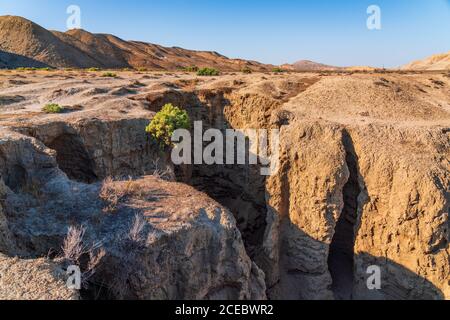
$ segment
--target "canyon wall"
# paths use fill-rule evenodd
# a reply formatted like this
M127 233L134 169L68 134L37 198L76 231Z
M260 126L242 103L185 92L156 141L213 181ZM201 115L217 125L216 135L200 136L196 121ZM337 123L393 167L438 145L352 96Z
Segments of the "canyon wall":
M444 101L450 101L448 94L437 84L432 88L429 79L417 76L413 79L392 75L325 76L281 75L268 79L266 75L242 77L231 75L212 80L179 79L149 84L133 96L134 109L113 110L107 102L89 111L11 124L1 129L0 152L0 174L4 183L0 185L0 251L10 257L38 259L59 248L70 225L86 225L86 243L102 242L107 254L86 297L94 293L111 298L168 299L449 299L449 183L450 161L449 112ZM174 167L169 162L170 155L161 151L144 131L149 120L167 102L187 109L192 121L202 121L204 129L280 129L280 169L269 177L260 176L260 165L199 165ZM116 212L103 212L112 205L105 202L101 194L108 176L119 177L108 186L112 190L128 190L118 203ZM145 241L130 241L128 234L136 214L142 214L146 221L142 236ZM373 266L381 271L381 288L371 291L367 285ZM120 291L115 280L128 284ZM443 77L431 83L450 83ZM110 105L120 105L116 96ZM179 183L160 180L177 178Z
M207 127L244 129L251 128L281 128L281 147L280 170L268 179L257 177L258 168L247 166L230 168L205 166L194 166L189 181L232 209L238 220L251 257L265 271L269 297L275 299L441 299L449 296L449 219L449 136L445 127L423 125L414 127L392 123L367 123L351 124L308 117L304 119L289 106L283 108L281 103L266 94L238 93L225 89L209 91L205 100L205 92L197 92L202 107L209 109L208 117L198 115L198 105L192 107L178 97L167 101L186 106L192 118L208 123ZM373 265L381 270L381 290L370 290L367 285ZM264 229L264 236L254 236ZM265 194L263 203L262 190Z

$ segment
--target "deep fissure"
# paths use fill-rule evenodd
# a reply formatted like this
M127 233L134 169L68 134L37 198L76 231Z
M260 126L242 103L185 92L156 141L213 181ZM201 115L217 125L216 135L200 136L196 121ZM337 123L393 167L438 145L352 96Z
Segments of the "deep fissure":
M357 157L352 144L351 139L347 133L344 133L344 143L346 147L346 160L348 168L350 172L350 177L343 190L344 204L343 210L337 222L334 236L331 243L328 261L329 270L333 281L331 289L336 299L341 300L352 300L354 277L354 264L355 228L358 217L358 198L361 192L361 188L359 183L358 162Z
M246 164L240 165L196 165L180 166L175 168L177 179L181 182L189 184L198 190L203 192L231 211L237 220L237 225L242 235L247 252L253 261L262 245L266 225L266 191L265 187L266 177L261 175L260 165L249 165L250 145L246 142ZM192 121L202 121L204 131L212 128L220 130L225 134L227 129L244 129L242 128L234 128L230 114L226 114L226 108L237 108L227 97L231 90L225 89L215 91L203 91L181 94L166 101L177 105L180 100L184 103ZM234 153L237 164L237 140L236 140ZM225 149L224 156L224 164L226 153Z

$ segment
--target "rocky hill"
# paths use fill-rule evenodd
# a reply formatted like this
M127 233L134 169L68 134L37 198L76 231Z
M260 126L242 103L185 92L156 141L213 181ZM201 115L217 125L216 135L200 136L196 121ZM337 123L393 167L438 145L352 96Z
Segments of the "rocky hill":
M72 30L65 32L49 31L38 25L24 18L15 16L0 16L0 66L12 68L41 66L86 68L90 67L109 68L146 68L154 70L177 70L186 66L213 67L226 71L238 71L246 67L256 70L270 70L270 67L257 62L238 59L230 59L215 52L187 50L175 47L170 48L148 43L135 41L126 41L112 35L104 34L93 34L83 30Z
M296 71L315 71L334 70L338 70L341 68L337 67L331 66L307 60L301 60L291 64L287 64L283 65L284 68Z

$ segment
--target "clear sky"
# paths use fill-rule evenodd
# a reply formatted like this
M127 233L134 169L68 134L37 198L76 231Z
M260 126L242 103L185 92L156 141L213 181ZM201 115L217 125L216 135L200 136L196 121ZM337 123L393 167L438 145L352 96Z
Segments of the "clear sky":
M338 66L363 65L394 67L437 53L449 52L450 48L450 0L444 0L228 0L31 0L0 0L0 15L9 14L23 16L49 29L65 31L67 17L66 8L73 3L81 8L82 28L92 32L114 34L126 40L138 40L170 46L176 46L192 49L217 51L229 57L251 59L267 63L279 64L307 59ZM377 4L381 9L382 30L369 30L366 25L368 5Z

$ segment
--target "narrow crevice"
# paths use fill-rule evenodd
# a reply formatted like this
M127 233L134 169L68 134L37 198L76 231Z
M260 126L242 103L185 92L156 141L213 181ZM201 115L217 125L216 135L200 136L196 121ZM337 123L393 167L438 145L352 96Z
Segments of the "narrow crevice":
M252 165L248 164L250 147L247 140L245 153L247 163L240 165L200 165L180 166L175 168L177 180L189 184L198 190L203 192L229 210L236 219L238 227L242 235L248 255L254 260L262 246L266 224L266 216L267 212L265 183L267 178L261 175L259 165ZM222 131L225 138L226 129L233 129L233 125L228 120L225 110L233 104L226 98L227 90L221 90L213 91L205 90L200 92L196 92L183 99L192 122L201 120L204 131L214 128ZM238 163L236 148L235 151L235 163ZM225 150L224 155L224 164L226 154ZM205 142L204 147L209 144Z
M346 150L346 160L350 175L349 179L343 190L344 202L344 208L337 222L334 236L331 243L328 261L329 270L333 281L332 286L332 290L336 299L341 300L348 300L352 299L353 286L354 282L354 264L355 228L358 218L358 198L362 190L359 183L359 175L358 160L350 135L344 131L344 143Z

